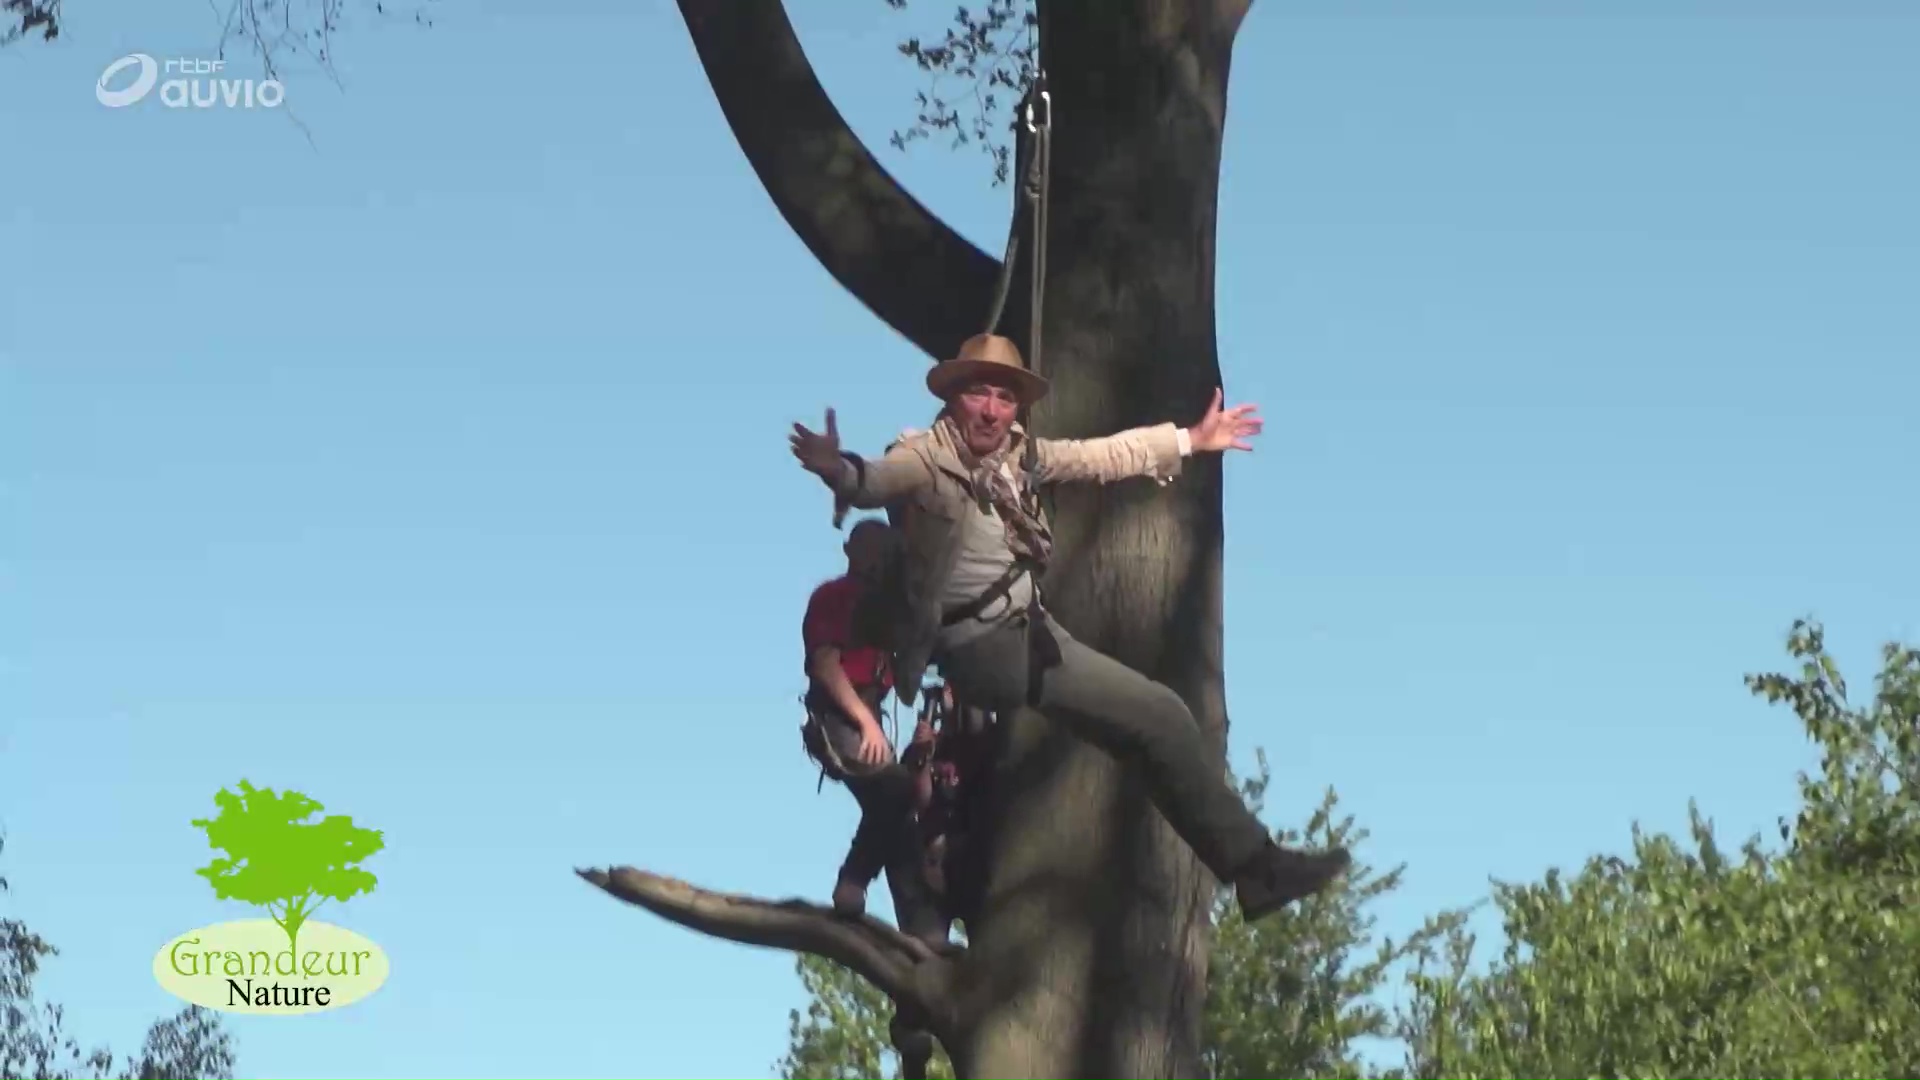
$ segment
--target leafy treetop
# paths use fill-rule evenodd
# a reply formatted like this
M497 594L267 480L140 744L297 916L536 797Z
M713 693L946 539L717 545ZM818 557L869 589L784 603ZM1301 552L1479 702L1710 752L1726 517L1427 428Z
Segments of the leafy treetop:
M152 1025L140 1052L115 1069L115 1057L103 1047L85 1051L65 1027L62 1007L36 1000L34 983L44 960L58 955L57 949L18 920L0 917L0 1076L25 1080L233 1080L235 1064L233 1043L217 1014L194 1005ZM0 893L7 889L6 879L0 876Z
M995 184L1005 183L1011 171L1011 141L1005 137L1019 120L1012 112L1033 81L1039 62L1039 20L1032 0L987 0L983 11L960 6L940 42L930 45L917 36L906 39L897 49L929 77L930 87L915 94L917 117L912 124L891 134L890 144L900 151L937 131L950 133L952 148L976 144L993 162ZM908 0L885 0L890 8L905 9Z

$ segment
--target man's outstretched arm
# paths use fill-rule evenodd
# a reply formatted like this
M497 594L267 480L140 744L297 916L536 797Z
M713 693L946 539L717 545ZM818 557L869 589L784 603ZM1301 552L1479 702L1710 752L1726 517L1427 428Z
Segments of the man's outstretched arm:
M931 479L931 473L921 456L902 444L895 444L878 460L868 460L850 452L841 452L837 474L831 473L823 477L834 492L838 501L860 509L875 509L895 503L911 495Z
M1136 428L1103 437L1074 440L1035 440L1038 483L1083 482L1108 483L1135 477L1149 477L1165 485L1179 474L1184 458L1196 453L1222 452L1228 449L1251 450L1245 440L1260 431L1263 422L1253 415L1256 406L1247 405L1221 410L1222 394L1218 388L1202 420L1185 429L1169 423Z
M1137 477L1149 477L1165 485L1179 474L1184 458L1190 454L1191 440L1186 431L1171 423L1129 429L1112 435L1082 439L1037 439L1035 444L1037 472L1036 481L1042 484L1082 482L1110 483Z
M877 461L869 461L841 449L835 411L829 407L825 414L824 432L815 432L796 422L790 440L792 453L803 467L821 478L836 495L836 527L848 506L872 509L892 504L908 496L931 479L931 473L925 462L903 443L897 442Z

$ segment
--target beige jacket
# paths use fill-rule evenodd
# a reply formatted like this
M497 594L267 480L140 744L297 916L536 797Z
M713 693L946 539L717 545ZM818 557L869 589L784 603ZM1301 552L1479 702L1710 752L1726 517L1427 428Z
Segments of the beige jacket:
M842 454L848 463L838 478L828 480L840 504L865 509L885 508L904 536L904 604L893 630L894 681L903 702L912 705L941 628L940 599L960 549L961 523L973 500L972 482L962 463L925 432L909 432L894 442L879 460L867 461L852 453ZM1179 474L1187 442L1175 424L1165 423L1084 440L1034 439L1033 470L1025 485L1029 497L1051 484L1077 482L1109 483L1135 477L1149 477L1165 485ZM1015 424L1009 436L1014 441L1006 460L1017 469L1025 459L1025 429ZM1047 527L1044 510L1035 505L1036 517Z

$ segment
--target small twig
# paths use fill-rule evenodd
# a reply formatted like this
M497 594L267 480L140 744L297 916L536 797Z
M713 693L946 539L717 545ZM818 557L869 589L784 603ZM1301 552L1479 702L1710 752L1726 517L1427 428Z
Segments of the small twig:
M1793 998L1784 991L1765 967L1760 966L1760 973L1771 988L1781 997L1800 1024L1816 1042L1820 1042L1820 1036Z

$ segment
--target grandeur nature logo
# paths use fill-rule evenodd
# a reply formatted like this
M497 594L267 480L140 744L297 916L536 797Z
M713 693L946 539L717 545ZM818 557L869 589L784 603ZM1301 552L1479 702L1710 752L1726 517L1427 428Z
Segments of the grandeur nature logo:
M301 792L256 788L243 779L235 792L223 789L213 797L219 813L190 823L205 832L210 847L225 854L194 872L208 880L218 898L262 907L269 917L214 924L177 936L155 957L154 972L162 987L185 1000L212 1009L239 1013L291 1015L337 1008L365 998L383 985L390 971L385 953L369 939L348 929L311 918L327 900L339 904L375 890L377 877L358 865L385 847L383 832L357 826L349 816L331 815L312 820L325 807Z

